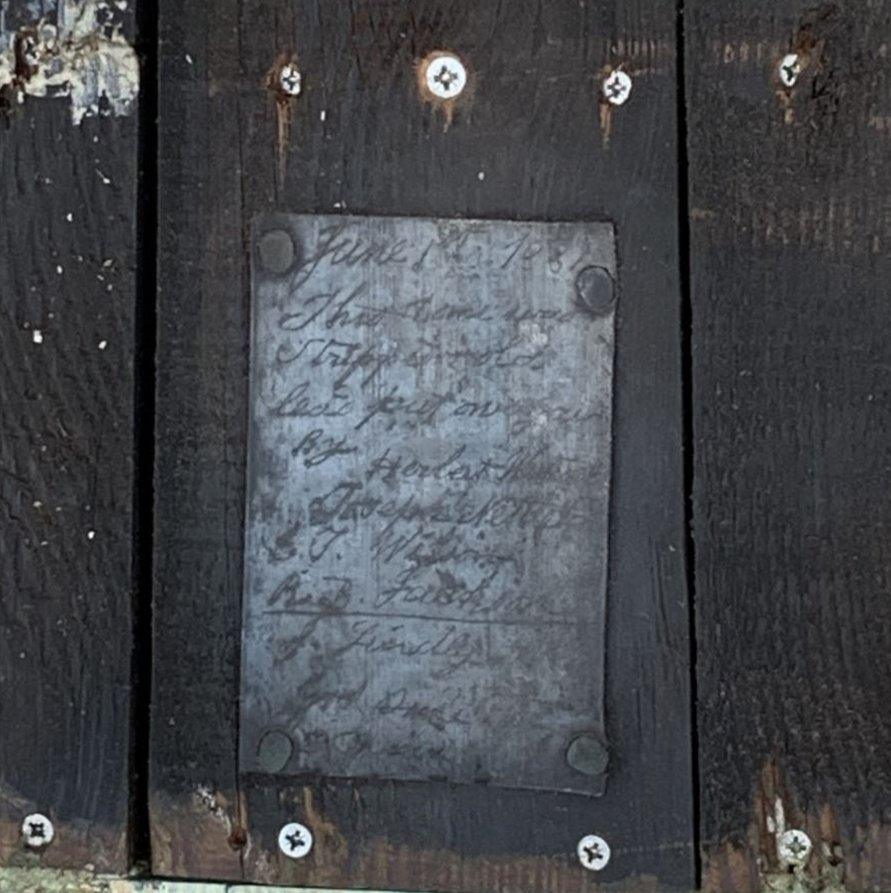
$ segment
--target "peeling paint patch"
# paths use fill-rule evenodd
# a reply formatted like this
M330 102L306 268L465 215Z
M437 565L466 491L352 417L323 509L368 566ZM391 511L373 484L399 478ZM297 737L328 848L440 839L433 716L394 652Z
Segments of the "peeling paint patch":
M7 0L0 9L0 105L24 104L28 97L70 97L72 122L78 126L85 117L104 115L128 115L133 112L139 89L139 64L135 51L122 34L119 13L127 5L120 2L111 4L106 0L58 0L52 13L10 31L6 25Z

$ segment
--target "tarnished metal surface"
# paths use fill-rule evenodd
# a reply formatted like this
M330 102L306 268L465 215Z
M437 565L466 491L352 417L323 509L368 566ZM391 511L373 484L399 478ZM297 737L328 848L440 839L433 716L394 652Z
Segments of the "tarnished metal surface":
M504 786L599 793L604 777L583 770L599 761L566 758L572 741L603 741L603 678L615 290L615 248L611 224L557 224L366 217L277 215L258 220L254 232L249 455L240 750L242 770L415 780L485 781Z

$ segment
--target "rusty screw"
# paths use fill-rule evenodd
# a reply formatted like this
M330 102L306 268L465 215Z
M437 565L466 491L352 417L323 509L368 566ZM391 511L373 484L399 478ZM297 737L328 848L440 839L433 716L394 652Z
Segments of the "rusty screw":
M291 822L284 825L280 830L278 837L279 848L284 855L293 859L300 859L305 857L313 847L313 835L307 827L297 822Z
M630 96L632 88L632 79L627 73L617 68L609 74L607 78L603 81L603 93L608 102L614 105L619 106L625 103Z
M787 866L800 867L806 865L812 850L812 843L809 837L805 832L798 829L790 829L780 835L777 842L777 850L780 861Z
M796 83L801 71L801 61L799 55L795 53L791 53L784 56L780 63L778 71L780 80L785 87L792 88Z
M30 814L22 821L21 832L24 843L28 848L39 849L48 846L54 838L54 828L52 823L44 814Z
M467 71L461 60L455 54L443 53L437 55L428 62L424 74L424 81L429 92L435 97L441 99L455 99L464 91L467 81Z
M300 94L302 87L302 76L300 71L292 64L288 64L282 67L279 78L280 86L284 93L291 96L296 96Z
M600 871L608 864L611 854L611 849L603 837L591 834L583 837L577 844L577 855L582 866L590 871Z

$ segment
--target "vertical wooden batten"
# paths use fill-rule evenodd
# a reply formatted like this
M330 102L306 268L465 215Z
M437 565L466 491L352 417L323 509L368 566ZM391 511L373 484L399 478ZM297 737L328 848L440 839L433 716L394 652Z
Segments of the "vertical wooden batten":
M434 2L337 4L282 1L253 5L225 3L186 12L176 2L161 3L159 372L156 477L155 621L151 809L154 870L161 874L300 884L455 890L587 890L606 880L638 889L693 884L689 671L684 566L677 203L675 11L653 2L567 4ZM329 213L340 209L358 213L563 220L611 220L617 227L620 290L607 662L607 725L613 753L608 793L601 799L464 785L279 778L237 774L237 743L247 389L249 226L254 215L268 210ZM439 48L458 52L467 63L472 83L450 114L419 95L415 64ZM316 850L303 864L281 858L275 843L279 826L296 813L316 829ZM609 838L614 858L600 877L579 867L574 850L579 837L596 830ZM622 63L635 79L632 99L619 109L600 102L603 72ZM274 89L277 70L291 60L302 72L303 91L292 100Z
M61 49L55 71L84 80L81 92L56 98L40 96L48 63L37 48L34 64L0 87L0 530L0 864L84 868L123 873L128 867L129 732L131 649L134 352L137 153L136 85L138 67L133 49L133 10L115 10L113 21L88 33L76 29L47 3L45 21L57 27ZM26 852L20 830L25 815L41 812L53 822L55 835L49 847ZM2 17L6 41L21 41L34 25L26 4L17 4ZM106 95L94 108L94 89Z
M814 842L814 853L802 874L816 883L842 883L852 891L891 887L888 811L891 806L891 726L888 722L891 647L889 462L889 217L891 89L887 61L891 13L879 4L722 3L695 0L685 6L691 222L692 315L699 747L705 888L712 890L759 890L766 876L787 871L777 857L777 838L784 829L802 828ZM781 59L795 54L800 70L791 86L780 80Z
M442 2L336 4L307 0L242 3L227 0L212 7L161 3L158 415L156 464L154 660L151 798L153 868L158 874L299 884L415 889L582 891L607 881L642 890L693 884L688 622L685 592L674 9L650 0L572 4ZM612 754L608 793L602 798L505 790L481 785L278 778L236 771L247 401L250 222L258 212L297 212L613 221L619 250L619 304L607 663L607 722ZM468 65L471 86L450 111L422 98L414 67L425 54L444 49L459 53ZM317 830L315 853L302 863L281 858L276 841L279 826L296 813ZM579 837L595 831L609 838L613 860L601 875L580 868L574 850ZM600 101L603 73L621 64L633 76L633 95L621 108ZM290 99L275 89L277 71L288 61L300 67L302 94Z

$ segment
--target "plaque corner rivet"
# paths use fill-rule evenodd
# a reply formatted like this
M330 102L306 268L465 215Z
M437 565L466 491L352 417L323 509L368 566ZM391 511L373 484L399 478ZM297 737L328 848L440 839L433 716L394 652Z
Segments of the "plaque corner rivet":
M282 229L272 229L263 234L259 239L258 248L259 259L264 269L271 273L280 275L286 273L294 263L295 257L295 245L290 233Z
M585 733L574 736L570 741L566 750L566 761L571 768L583 774L593 777L602 776L606 771L609 760L609 753L607 747L599 737L590 733Z
M590 834L581 838L577 845L577 855L582 866L588 870L599 871L606 867L611 857L611 850L605 839L598 835Z
M25 846L34 849L44 848L52 842L55 834L52 821L45 815L38 813L26 815L21 826L22 838Z
M289 822L282 826L279 832L278 839L279 848L284 855L293 859L300 859L308 855L313 846L313 835L309 828L299 822Z
M577 303L594 316L601 316L607 314L613 309L615 302L615 282L610 272L603 266L591 265L582 269L578 274L575 281L575 286Z
M262 770L272 773L281 772L288 764L293 754L294 746L292 739L287 733L279 729L271 729L262 734L257 747L257 758Z

